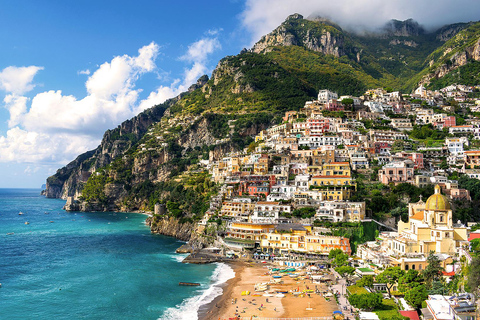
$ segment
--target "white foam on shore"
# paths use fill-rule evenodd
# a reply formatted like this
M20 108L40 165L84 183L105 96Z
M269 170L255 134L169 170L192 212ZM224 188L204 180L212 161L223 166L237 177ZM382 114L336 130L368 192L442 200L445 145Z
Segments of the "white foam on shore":
M171 259L181 263L189 254L173 254L168 256L170 257L168 258L172 258Z
M160 320L191 320L198 319L198 311L202 305L210 304L215 298L223 293L221 285L230 279L235 277L235 273L231 267L222 263L216 263L217 265L211 277L211 285L206 289L202 291L197 295L193 297L185 299L183 302L175 307L169 308L166 310L163 316L158 319Z

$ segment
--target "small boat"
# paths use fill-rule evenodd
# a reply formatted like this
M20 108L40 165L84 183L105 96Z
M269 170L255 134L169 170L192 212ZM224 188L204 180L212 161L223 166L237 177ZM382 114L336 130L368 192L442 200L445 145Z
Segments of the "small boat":
M242 291L241 294L243 296L245 296L250 295L250 291Z
M266 293L262 295L265 297L271 297L275 296L272 294Z
M281 293L277 294L276 293L275 297L280 298L286 297L285 296L285 295Z
M200 283L183 282L182 282L179 282L179 286L200 286Z
M281 278L283 277L279 275L276 275L272 277L277 279L279 278Z
M11 233L7 233L7 235L14 235L14 232L9 232Z
M28 225L30 223L27 221L26 220L25 225Z
M23 215L24 213L20 211L18 214L19 215Z

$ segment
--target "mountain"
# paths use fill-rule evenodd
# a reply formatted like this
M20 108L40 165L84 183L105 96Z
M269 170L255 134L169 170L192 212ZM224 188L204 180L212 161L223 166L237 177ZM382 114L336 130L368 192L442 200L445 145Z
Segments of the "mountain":
M96 149L83 154L47 179L46 196L54 198L73 196L80 203L69 203L69 209L94 210L151 210L156 202L166 203L170 212L182 219L196 219L207 210L210 197L218 191L218 186L213 185L198 165L200 160L221 158L225 153L247 147L256 133L274 123L279 123L285 111L299 109L305 102L316 98L319 89L330 89L342 95L362 95L367 88L387 87L409 93L419 83L435 87L443 79L458 80L468 73L475 80L479 73L472 75L480 60L479 47L480 23L457 24L444 27L434 32L426 32L415 20L391 21L382 29L374 33L355 34L344 30L333 22L323 18L304 19L300 14L290 15L278 28L263 37L249 50L243 50L240 54L223 58L216 67L211 77L203 76L188 91L173 99L149 109L105 133L101 143Z

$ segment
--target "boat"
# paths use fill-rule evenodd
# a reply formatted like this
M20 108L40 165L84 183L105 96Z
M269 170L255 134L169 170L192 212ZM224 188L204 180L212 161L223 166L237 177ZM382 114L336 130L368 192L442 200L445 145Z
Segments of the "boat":
M26 220L25 225L28 225L30 223L27 221Z
M14 232L9 232L11 233L7 233L7 235L14 235Z
M281 293L279 293L275 295L275 297L280 298L286 297L285 296L285 295Z
M20 211L18 214L19 215L23 215L24 213Z
M179 286L200 286L200 283L183 282L182 282L179 282Z
M245 296L250 295L250 291L242 291L241 294L243 296Z
M276 275L272 277L277 279L279 278L281 278L283 277L279 275Z
M268 288L268 283L256 283L254 287L255 291L262 292L267 290Z
M265 297L271 297L275 296L272 294L266 293L262 295Z

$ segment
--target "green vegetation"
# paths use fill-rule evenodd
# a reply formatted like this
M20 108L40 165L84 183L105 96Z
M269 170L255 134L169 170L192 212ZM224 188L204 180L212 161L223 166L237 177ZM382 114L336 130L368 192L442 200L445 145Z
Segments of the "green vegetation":
M451 84L455 83L473 86L480 84L480 61L472 61L467 64L456 69L451 72L440 78L434 78L428 86L428 89L437 90L445 87Z
M399 309L395 302L391 299L383 299L380 305L376 307L376 309L372 311L378 315L380 320L405 320L409 319L408 317L404 317L399 313Z
M368 292L368 290L361 286L357 284L357 285L348 286L347 289L347 290L349 293L350 294L356 294L358 295L363 294L367 294Z
M87 181L83 189L81 199L88 202L92 202L97 201L101 203L105 203L107 199L105 193L105 185L111 181L104 173L100 172L97 174L92 174Z
M376 237L376 233L378 229L378 225L373 222L335 222L324 221L314 220L314 226L329 228L330 230L329 234L336 236L340 236L344 237L349 238L350 246L354 254L358 245L363 243L367 241L373 241Z
M364 294L353 294L349 295L348 299L351 305L357 308L368 311L371 311L381 306L382 302L382 295L377 293L368 293Z

